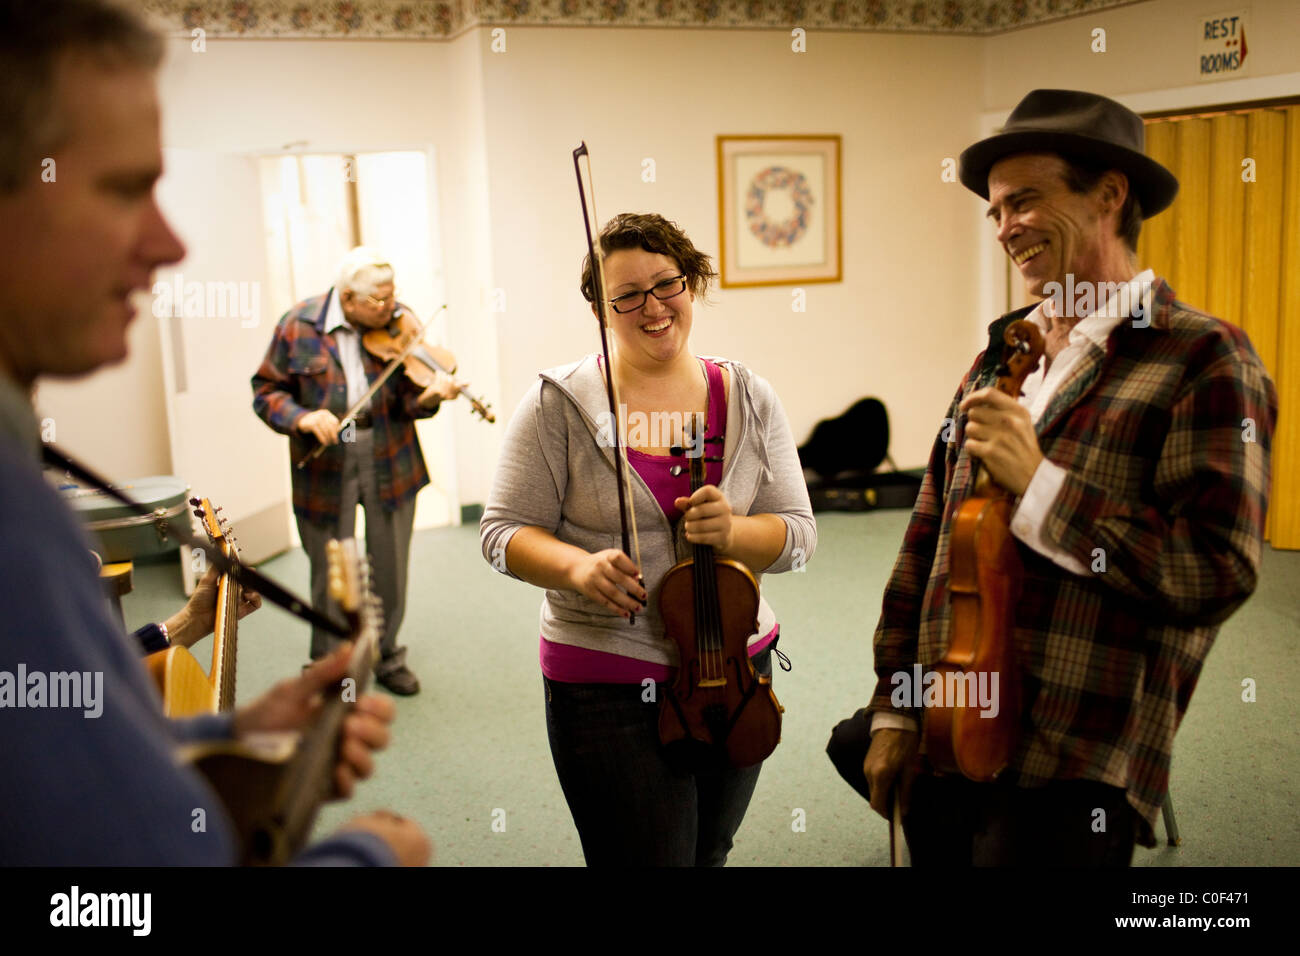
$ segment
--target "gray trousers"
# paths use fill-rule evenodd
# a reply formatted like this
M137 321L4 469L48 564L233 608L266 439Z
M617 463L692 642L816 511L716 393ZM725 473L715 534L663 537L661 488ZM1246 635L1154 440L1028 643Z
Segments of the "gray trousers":
M342 444L344 459L340 511L335 523L319 523L297 518L298 532L311 564L311 597L314 607L325 607L328 599L328 565L325 547L331 538L344 539L354 535L358 502L365 509L366 549L370 559L372 588L382 602L384 619L379 658L375 667L376 674L381 675L397 670L405 664L406 648L397 646L397 634L404 616L408 571L408 563L415 508L414 498L394 511L384 509L375 470L373 436L369 429L355 431L355 441ZM312 660L323 656L340 642L326 631L313 627L310 649Z

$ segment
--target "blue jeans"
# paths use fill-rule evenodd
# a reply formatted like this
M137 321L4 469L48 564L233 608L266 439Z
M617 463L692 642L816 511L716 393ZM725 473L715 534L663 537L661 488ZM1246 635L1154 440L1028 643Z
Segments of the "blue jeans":
M725 766L691 772L674 768L665 758L658 737L659 703L643 701L642 685L561 683L544 678L548 735L557 773L582 843L585 860L589 866L723 866L755 788L762 764L741 770ZM756 669L770 671L770 650L753 658Z

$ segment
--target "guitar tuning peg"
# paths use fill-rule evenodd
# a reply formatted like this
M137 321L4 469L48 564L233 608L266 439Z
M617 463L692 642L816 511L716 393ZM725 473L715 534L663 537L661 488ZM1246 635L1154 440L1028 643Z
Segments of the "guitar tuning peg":
M201 506L201 500L197 497L192 497L188 500L191 505L196 506Z
M683 467L679 465L674 465L669 469L671 476L677 477L684 473Z

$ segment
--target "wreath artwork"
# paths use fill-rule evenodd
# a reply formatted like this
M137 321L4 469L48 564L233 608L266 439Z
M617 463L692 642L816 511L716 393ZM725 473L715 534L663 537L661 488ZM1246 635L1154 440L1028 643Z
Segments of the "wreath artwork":
M750 183L746 197L745 216L751 232L767 247L789 247L807 231L810 211L814 199L806 178L800 173L781 166L770 166L758 173ZM774 222L766 216L764 208L767 195L771 190L788 190L795 209L794 215L782 222Z

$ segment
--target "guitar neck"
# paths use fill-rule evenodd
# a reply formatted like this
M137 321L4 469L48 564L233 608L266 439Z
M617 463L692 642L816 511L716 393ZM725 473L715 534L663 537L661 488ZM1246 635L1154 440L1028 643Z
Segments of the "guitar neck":
M374 658L373 647L359 641L354 653L348 676L338 685L326 691L324 704L310 731L302 740L285 777L283 792L287 795L282 810L283 833L286 839L282 846L296 853L308 840L321 804L330 798L334 785L333 768L337 760L343 723L356 700L367 688Z
M229 576L222 574L218 581L215 625L211 665L209 672L218 712L233 711L236 691L236 668L238 637L238 609L242 593L240 585ZM231 560L238 560L227 544L222 549Z

